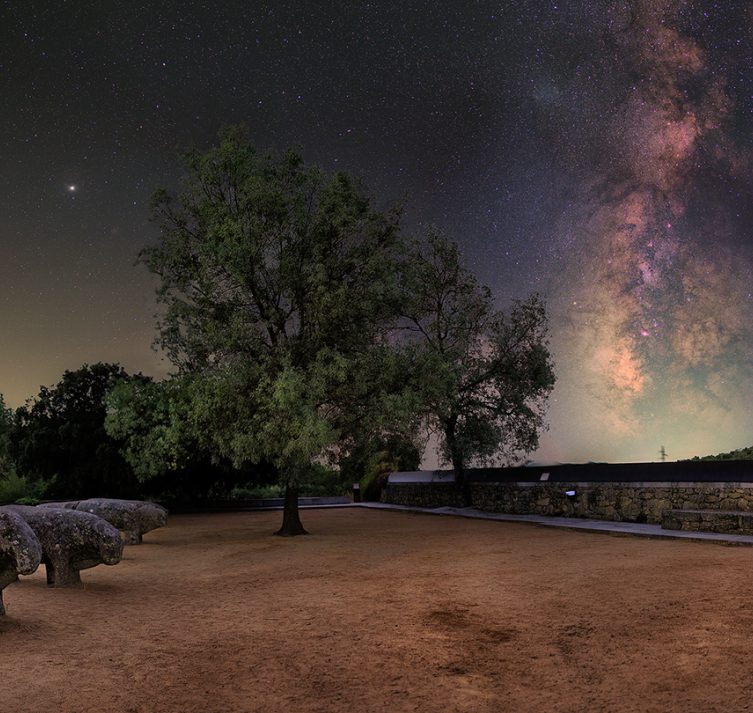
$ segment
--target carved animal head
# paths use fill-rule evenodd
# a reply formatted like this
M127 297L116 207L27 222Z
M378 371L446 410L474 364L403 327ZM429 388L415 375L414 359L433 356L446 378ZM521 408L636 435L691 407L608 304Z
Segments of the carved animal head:
M141 527L141 532L144 533L166 526L168 512L165 508L157 504L148 502L143 502L139 508L139 512Z
M123 545L119 531L108 523L105 524L109 525L105 531L104 527L100 538L99 547L100 555L103 563L109 565L117 564L122 559Z
M42 558L42 549L37 537L31 528L20 515L10 510L0 508L0 551L12 560L18 574L32 574L37 568Z

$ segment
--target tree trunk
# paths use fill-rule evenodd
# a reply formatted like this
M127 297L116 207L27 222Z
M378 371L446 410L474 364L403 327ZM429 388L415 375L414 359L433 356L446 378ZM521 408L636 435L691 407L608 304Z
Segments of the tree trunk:
M299 517L298 498L298 487L290 484L286 484L282 527L273 534L280 536L293 536L309 534L303 527Z
M453 467L456 487L461 491L464 506L468 506L472 505L472 501L470 485L466 478L464 464L462 458L453 458Z
M450 455L454 473L456 487L462 495L463 506L470 506L472 502L470 486L465 477L464 459L457 444L455 431L457 423L457 416L452 414L444 424L444 432L447 449Z

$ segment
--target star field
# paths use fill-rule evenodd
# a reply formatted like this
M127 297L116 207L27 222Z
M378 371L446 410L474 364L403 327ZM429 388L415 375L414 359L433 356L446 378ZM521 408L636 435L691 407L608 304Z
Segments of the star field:
M750 445L751 419L745 398L753 383L751 192L753 180L753 18L746 2L627 2L284 2L30 2L0 4L0 159L0 392L15 406L84 362L119 361L128 370L164 375L169 367L152 349L154 304L152 279L134 260L139 249L155 238L146 207L153 189L179 183L178 148L209 145L224 124L244 122L259 147L300 146L307 160L361 176L383 208L407 196L406 230L434 222L457 240L478 276L492 287L501 306L536 289L548 299L558 380L539 460L654 460L664 444L671 459Z

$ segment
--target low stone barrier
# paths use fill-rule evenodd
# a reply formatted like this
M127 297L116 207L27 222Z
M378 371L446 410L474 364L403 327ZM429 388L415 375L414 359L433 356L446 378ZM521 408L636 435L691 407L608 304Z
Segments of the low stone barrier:
M664 515L662 522L662 529L701 532L728 533L736 534L753 535L753 512L714 510L669 510Z
M472 507L492 512L560 516L661 524L664 514L670 510L700 510L753 511L753 483L556 483L534 482L500 483L473 483L469 487ZM424 507L463 506L460 490L453 484L419 483L389 483L383 493L383 502Z
M382 494L381 501L387 503L431 508L442 507L464 507L463 492L453 483L431 483L407 482L398 484L388 483Z
M16 505L0 506L0 512L15 512L27 523L36 536L41 546L42 553L41 562L45 564L48 587L82 587L79 571L101 564L113 565L119 562L122 556L123 544L118 529L96 515L71 509L33 507Z
M537 514L601 519L607 520L661 524L665 512L672 509L709 509L742 511L753 510L753 488L751 484L635 483L607 483L507 484L472 484L471 489L474 507L484 510L524 514Z
M39 541L33 530L20 515L11 511L0 511L0 615L5 615L5 609L2 594L5 587L17 580L19 574L32 574L39 566L42 556L42 549Z

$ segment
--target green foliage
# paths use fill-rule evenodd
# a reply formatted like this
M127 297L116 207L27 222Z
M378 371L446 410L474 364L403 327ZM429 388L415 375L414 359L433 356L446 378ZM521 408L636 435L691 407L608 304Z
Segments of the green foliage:
M25 477L17 475L13 470L0 479L0 503L37 504L41 498L45 496L50 484L44 481L32 481Z
M488 462L501 457L509 462L518 461L538 445L538 435L544 424L545 405L555 379L548 348L546 311L542 301L535 295L524 301L515 302L508 315L494 309L491 293L463 266L458 247L436 231L430 231L426 241L414 245L406 260L405 279L409 298L404 308L406 328L414 337L416 372L422 375L422 390L427 418L439 435L442 455L454 468L460 478L469 462Z
M391 454L387 451L379 451L372 456L369 460L363 476L360 481L360 492L362 500L370 502L379 502L382 490L386 485L390 473L400 469L396 461L391 458Z
M352 484L347 477L320 464L314 464L306 478L299 486L299 495L308 497L337 496L350 493ZM282 498L285 493L284 485L279 484L259 485L248 483L242 486L236 486L230 493L230 497L235 499L254 498Z
M331 469L319 464L313 464L305 481L301 483L300 490L300 495L313 497L318 496L337 496L349 494L352 490L352 482L340 472Z
M15 501L15 504L22 505L30 506L34 506L38 505L41 501L35 497L27 496L19 498Z
M278 483L264 486L259 485L249 484L233 487L229 494L229 498L238 500L245 499L269 499L282 498L284 495L284 487Z
M255 465L240 463L235 467L212 452L206 429L212 403L206 399L210 393L206 384L187 375L159 382L140 380L120 383L110 391L106 399L107 411L105 426L109 435L121 444L121 452L141 482L144 489L152 495L169 502L186 502L227 496L230 491L241 483L253 482L262 485L276 479L276 471L265 463Z
M372 434L370 438L365 435L354 446L341 463L344 483L359 483L361 498L366 501L379 501L382 489L386 484L389 474L396 471L415 470L420 466L422 447L413 433L393 434L386 436L379 434Z
M144 481L186 467L197 457L198 446L197 439L190 423L190 400L189 385L187 381L178 379L156 382L151 379L118 383L106 397L107 415L105 421L105 428L108 434L122 443L121 452L140 480Z
M118 452L118 443L107 434L104 427L105 413L105 397L108 391L122 381L144 379L140 376L130 377L119 365L98 363L91 366L85 365L75 371L66 371L58 384L52 388L42 387L37 397L16 411L11 441L11 448L17 468L33 482L50 481L48 489L50 497L138 496L138 485L132 471Z
M227 459L236 466L267 461L277 469L284 484L307 485L318 477L316 464L325 458L336 460L367 422L379 426L383 382L378 364L385 353L386 334L394 326L400 293L397 276L398 216L376 212L361 187L345 174L326 175L292 151L279 156L259 155L237 128L222 133L219 146L205 152L191 151L185 157L188 178L178 198L159 191L153 201L154 217L162 232L158 243L142 252L141 259L161 280L158 296L164 308L159 341L182 376L190 377L187 406L181 418L200 444L217 459ZM174 425L157 437L141 436L149 452L164 450L180 461L180 450L171 439ZM148 455L152 470L158 459Z

